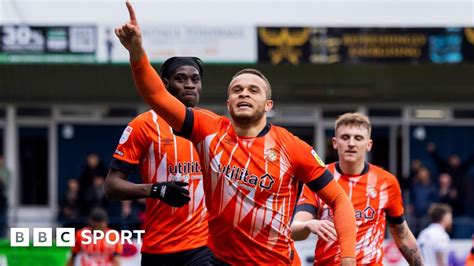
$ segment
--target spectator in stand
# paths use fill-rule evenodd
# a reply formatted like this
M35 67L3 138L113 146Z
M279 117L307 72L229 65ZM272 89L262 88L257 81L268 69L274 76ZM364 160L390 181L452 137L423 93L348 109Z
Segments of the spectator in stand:
M104 185L105 179L101 176L93 176L93 182L92 186L88 188L85 192L84 197L84 201L81 202L81 204L86 213L90 211L95 208L101 208L107 210L109 203L106 197L104 189Z
M85 194L90 194L91 189L93 189L93 185L95 177L100 177L103 179L105 179L108 170L103 163L97 153L89 153L86 158L86 164L81 173L79 180L79 200L81 207L80 212L82 216L88 216L92 208L91 206L87 206L86 203L91 198L87 199L85 198L91 196ZM95 182L100 182L100 180L96 180Z
M444 203L448 205L452 208L453 208L453 213L455 214L459 214L460 209L457 189L453 184L452 178L450 174L448 173L443 173L439 176L439 180L438 200L440 203Z
M63 227L73 227L77 229L82 226L79 215L79 182L75 179L69 179L68 182L67 190L62 201L60 205L60 210L58 219L60 223L61 223Z
M417 159L415 159L411 161L411 165L409 177L409 180L413 180L413 178L417 175L419 170L423 167L421 160Z
M424 227L428 222L426 218L427 211L430 205L438 200L438 194L435 186L431 182L431 176L429 170L425 167L421 167L414 179L414 183L410 192L410 198L411 204L409 207L410 212L416 219L417 229L425 228ZM419 230L414 231L419 232Z
M96 176L100 176L104 178L107 174L108 169L104 165L97 153L89 153L86 158L86 164L82 171L79 180L80 190L79 194L81 199L87 189L91 187L93 183L93 178Z
M402 190L410 190L414 179L418 173L418 172L423 166L422 161L418 159L415 159L411 161L410 167L410 171L409 176L399 179L400 187L401 185Z
M474 163L474 154L470 156L467 160L462 161L458 154L450 154L447 160L442 158L438 151L435 143L431 142L427 146L427 150L433 159L440 173L446 173L450 174L453 179L453 183L458 192L458 199L463 202L466 202L466 190L463 188L466 188L469 180L468 173L472 164Z

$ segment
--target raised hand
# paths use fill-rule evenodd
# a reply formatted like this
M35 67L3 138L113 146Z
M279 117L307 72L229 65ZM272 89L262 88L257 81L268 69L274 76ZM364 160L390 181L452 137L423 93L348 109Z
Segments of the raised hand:
M333 222L332 222L328 220L318 220L314 219L309 221L308 222L306 226L310 231L325 241L329 241L329 240L333 241L337 240L337 234L335 230Z
M115 29L115 33L124 47L129 51L130 55L130 59L133 61L138 61L144 53L142 45L142 36L141 32L136 16L135 12L130 2L127 0L126 4L129 14L130 20L120 27Z

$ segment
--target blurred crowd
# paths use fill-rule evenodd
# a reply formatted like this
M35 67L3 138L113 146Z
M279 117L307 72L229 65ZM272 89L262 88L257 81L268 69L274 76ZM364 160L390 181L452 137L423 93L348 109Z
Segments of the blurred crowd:
M77 178L72 178L67 181L67 187L60 201L58 220L62 227L69 227L80 228L87 225L87 219L92 210L98 208L106 210L109 217L109 226L114 229L139 229L143 221L145 210L145 203L143 200L139 201L109 201L106 197L104 189L104 184L108 169L96 153L87 154L85 165L79 177Z
M405 191L409 191L408 203L408 213L411 218L411 227L415 234L427 225L428 221L426 214L429 207L432 203L444 203L450 206L453 210L453 214L458 220L474 218L474 208L471 206L474 201L474 197L469 191L474 185L474 176L470 175L471 166L474 166L474 153L468 158L463 159L457 154L451 154L444 156L439 153L434 143L427 143L426 151L430 156L431 163L435 165L435 169L431 169L427 166L428 162L415 159L411 161L411 165L410 174L405 185ZM466 228L469 231L473 229Z

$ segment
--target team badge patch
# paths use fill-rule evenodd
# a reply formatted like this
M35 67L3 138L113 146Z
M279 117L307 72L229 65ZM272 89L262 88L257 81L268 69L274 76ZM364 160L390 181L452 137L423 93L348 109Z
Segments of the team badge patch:
M271 162L275 161L276 159L277 161L278 156L277 151L273 149L270 149L266 151L265 155L265 159Z
M127 126L123 132L123 133L119 141L120 144L124 144L128 139L133 129L131 126Z
M321 166L325 167L325 163L323 162L313 148L311 151L311 153L316 160Z
M172 145L173 143L173 139L171 138L162 138L161 141L163 144L164 145Z
M377 192L375 188L373 187L369 187L371 188L368 188L367 196L368 196L372 199L376 198L377 196Z

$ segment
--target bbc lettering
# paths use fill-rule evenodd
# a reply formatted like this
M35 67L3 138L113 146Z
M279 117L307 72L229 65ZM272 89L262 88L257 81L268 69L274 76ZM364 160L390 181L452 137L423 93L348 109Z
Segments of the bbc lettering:
M127 243L132 244L132 238L135 234L137 243L141 245L143 233L146 231L142 230L123 230L119 231L113 230L109 230L105 232L101 230L81 230L81 245L97 244L101 240L105 240L107 244L116 244L121 241L121 245ZM51 247L53 244L53 228L33 228L32 232L33 246L38 247ZM62 247L74 247L76 240L76 233L74 228L56 228L55 242L55 246ZM11 228L10 235L10 246L15 247L30 247L30 228Z

